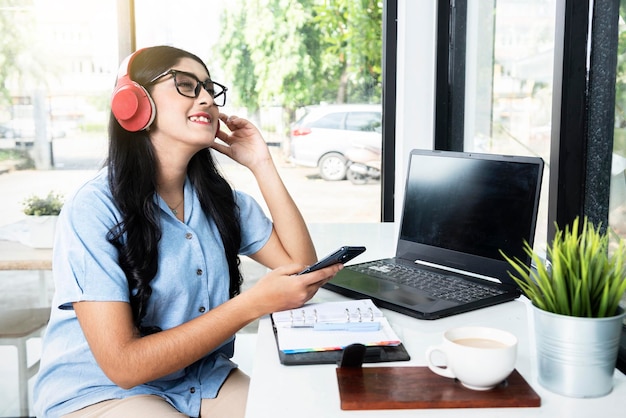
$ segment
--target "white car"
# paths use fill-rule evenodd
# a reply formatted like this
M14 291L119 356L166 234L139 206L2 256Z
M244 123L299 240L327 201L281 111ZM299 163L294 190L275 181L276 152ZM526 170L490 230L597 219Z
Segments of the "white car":
M289 161L301 166L319 167L320 174L323 179L333 181L346 179L346 159L344 154L347 149L357 146L370 146L380 148L382 144L382 106L378 104L347 104L345 105L330 105L310 106L305 108L305 114L292 126L290 138L289 153Z

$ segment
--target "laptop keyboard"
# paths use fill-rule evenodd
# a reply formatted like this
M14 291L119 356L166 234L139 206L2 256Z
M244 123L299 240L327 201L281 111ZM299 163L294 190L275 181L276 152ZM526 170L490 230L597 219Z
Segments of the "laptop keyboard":
M466 302L470 302L488 297L499 295L505 293L502 290L461 279L457 277L425 270L414 268L378 260L371 262L348 266L349 269L396 283L419 289L429 294L433 297L449 301Z

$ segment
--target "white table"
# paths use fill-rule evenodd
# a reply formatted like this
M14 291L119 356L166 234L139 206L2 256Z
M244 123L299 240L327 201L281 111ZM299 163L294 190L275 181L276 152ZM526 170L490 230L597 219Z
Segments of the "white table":
M542 407L536 408L446 409L350 411L341 411L335 365L284 366L280 364L275 341L269 318L260 319L256 353L247 408L246 418L269 417L325 418L338 417L445 417L555 417L580 418L613 416L624 416L626 412L626 376L616 369L614 379L614 390L607 396L595 399L577 399L565 397L551 393L537 383L537 363L529 302L523 298L519 300L480 310L433 321L420 320L388 310L383 310L411 356L411 361L405 362L370 364L363 366L425 366L425 352L428 346L439 343L444 330L458 325L484 325L505 329L514 333L520 339L516 368L541 398ZM321 224L309 226L319 255L323 256L341 245L366 245L367 251L353 262L359 262L395 255L396 229L394 224ZM313 300L317 302L346 299L335 293L322 289Z

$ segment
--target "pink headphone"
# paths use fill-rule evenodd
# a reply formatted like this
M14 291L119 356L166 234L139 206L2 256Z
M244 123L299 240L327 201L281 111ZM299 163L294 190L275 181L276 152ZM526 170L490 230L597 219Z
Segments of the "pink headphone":
M111 102L111 108L114 116L121 126L128 131L135 132L143 130L150 126L154 119L156 114L154 102L145 88L134 81L130 79L129 73L133 60L143 49L140 49L135 52L124 59L119 68L116 85L113 92Z

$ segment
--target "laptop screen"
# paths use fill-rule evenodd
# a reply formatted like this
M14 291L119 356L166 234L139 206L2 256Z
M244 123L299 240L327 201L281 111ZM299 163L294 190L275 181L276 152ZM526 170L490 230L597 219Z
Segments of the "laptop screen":
M451 259L458 258L462 268L466 268L464 260L470 259L470 264L483 262L487 259L503 262L499 249L509 256L514 256L524 260L528 259L523 250L523 240L533 245L543 165L543 161L536 157L521 157L471 153L413 150L410 158L402 222L400 232L400 241L418 244L418 253L427 253L427 261L448 265ZM411 252L410 245L402 247ZM478 258L472 262L473 256Z

